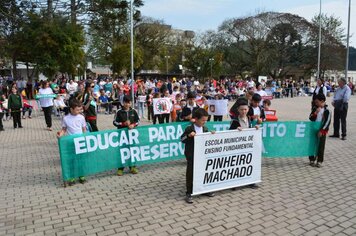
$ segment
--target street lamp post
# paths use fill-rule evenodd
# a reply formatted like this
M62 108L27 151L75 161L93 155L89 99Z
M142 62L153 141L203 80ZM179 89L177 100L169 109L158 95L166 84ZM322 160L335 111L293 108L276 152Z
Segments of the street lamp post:
M130 41L131 61L131 88L132 102L134 102L134 86L135 82L134 73L134 51L133 34L133 16L134 12L133 3L134 0L131 0L130 3Z
M346 60L345 77L346 82L348 82L348 77L349 61L349 46L350 30L350 21L351 5L351 0L349 0L348 15L348 20L347 37L347 45Z
M318 50L318 63L317 74L316 79L320 78L320 72L321 56L321 26L322 22L321 18L322 10L322 0L320 0L319 18L319 33Z
M212 74L212 66L214 59L215 58L209 58L210 70L210 77L212 78L213 77Z
M166 55L165 57L166 61L166 77L168 81L168 61L170 57L171 56Z

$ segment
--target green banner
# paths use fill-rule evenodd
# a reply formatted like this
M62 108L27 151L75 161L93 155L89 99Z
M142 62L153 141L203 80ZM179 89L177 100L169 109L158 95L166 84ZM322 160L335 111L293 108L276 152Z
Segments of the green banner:
M188 123L171 123L138 127L131 130L126 129L114 130L108 130L77 135L66 136L59 138L59 147L62 170L62 176L64 180L81 176L85 176L126 166L147 164L159 162L170 161L184 158L184 146L180 141L180 137ZM314 122L276 122L263 124L263 156L268 157L295 157L312 155L316 152L317 133L320 123ZM222 122L207 122L209 130L221 131L227 129L231 126L229 121Z
M37 100L41 98L56 98L57 96L57 94L37 94L35 97L36 101Z

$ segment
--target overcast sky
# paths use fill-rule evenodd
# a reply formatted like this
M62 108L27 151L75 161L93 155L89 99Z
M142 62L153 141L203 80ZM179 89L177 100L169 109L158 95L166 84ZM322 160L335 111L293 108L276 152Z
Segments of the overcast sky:
M163 20L165 23L170 25L174 28L186 30L203 31L211 29L215 30L225 19L253 15L257 12L266 11L288 12L299 15L309 20L314 16L319 14L319 7L320 0L144 0L144 6L141 10L143 15ZM348 6L349 0L322 0L322 12L340 18L346 33L347 23ZM350 27L351 35L355 35L356 31L356 0L353 0L351 8L351 22ZM356 47L356 35L349 40L352 46Z

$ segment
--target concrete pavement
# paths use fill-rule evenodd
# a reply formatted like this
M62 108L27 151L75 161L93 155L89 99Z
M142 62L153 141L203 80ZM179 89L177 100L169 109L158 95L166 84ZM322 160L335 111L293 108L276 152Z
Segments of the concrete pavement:
M142 166L138 175L125 174L121 177L115 176L115 170L88 177L87 184L63 188L61 178L61 172L57 142L54 131L50 132L45 129L44 116L38 112L33 119L23 120L23 129L12 129L12 121L4 122L5 132L0 132L0 235L231 235L356 235L356 147L356 99L352 97L349 107L347 140L327 138L325 161L321 169L309 167L307 158L294 158L264 159L262 166L262 182L257 189L241 188L236 191L229 190L218 192L214 198L199 196L194 199L194 205L187 205L184 200L185 188L185 160ZM272 108L277 109L277 114L280 120L307 120L310 110L310 97L299 97L272 100ZM98 129L113 129L112 123L113 115L100 114L98 120ZM59 130L61 119L54 117L54 130Z

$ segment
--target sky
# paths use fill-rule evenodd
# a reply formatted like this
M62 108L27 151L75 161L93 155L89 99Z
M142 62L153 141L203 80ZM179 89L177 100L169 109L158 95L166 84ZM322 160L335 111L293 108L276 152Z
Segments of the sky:
M272 11L296 14L310 20L316 15L319 14L320 0L144 0L144 6L140 9L143 15L162 20L167 24L172 25L173 28L185 30L192 30L197 32L201 32L207 30L217 30L218 27L224 20L237 17L244 17L254 15L259 12ZM343 27L347 33L348 8L349 0L322 0L322 12L339 18L343 23ZM350 40L350 45L356 47L356 0L352 0L351 10L350 36L355 35Z

